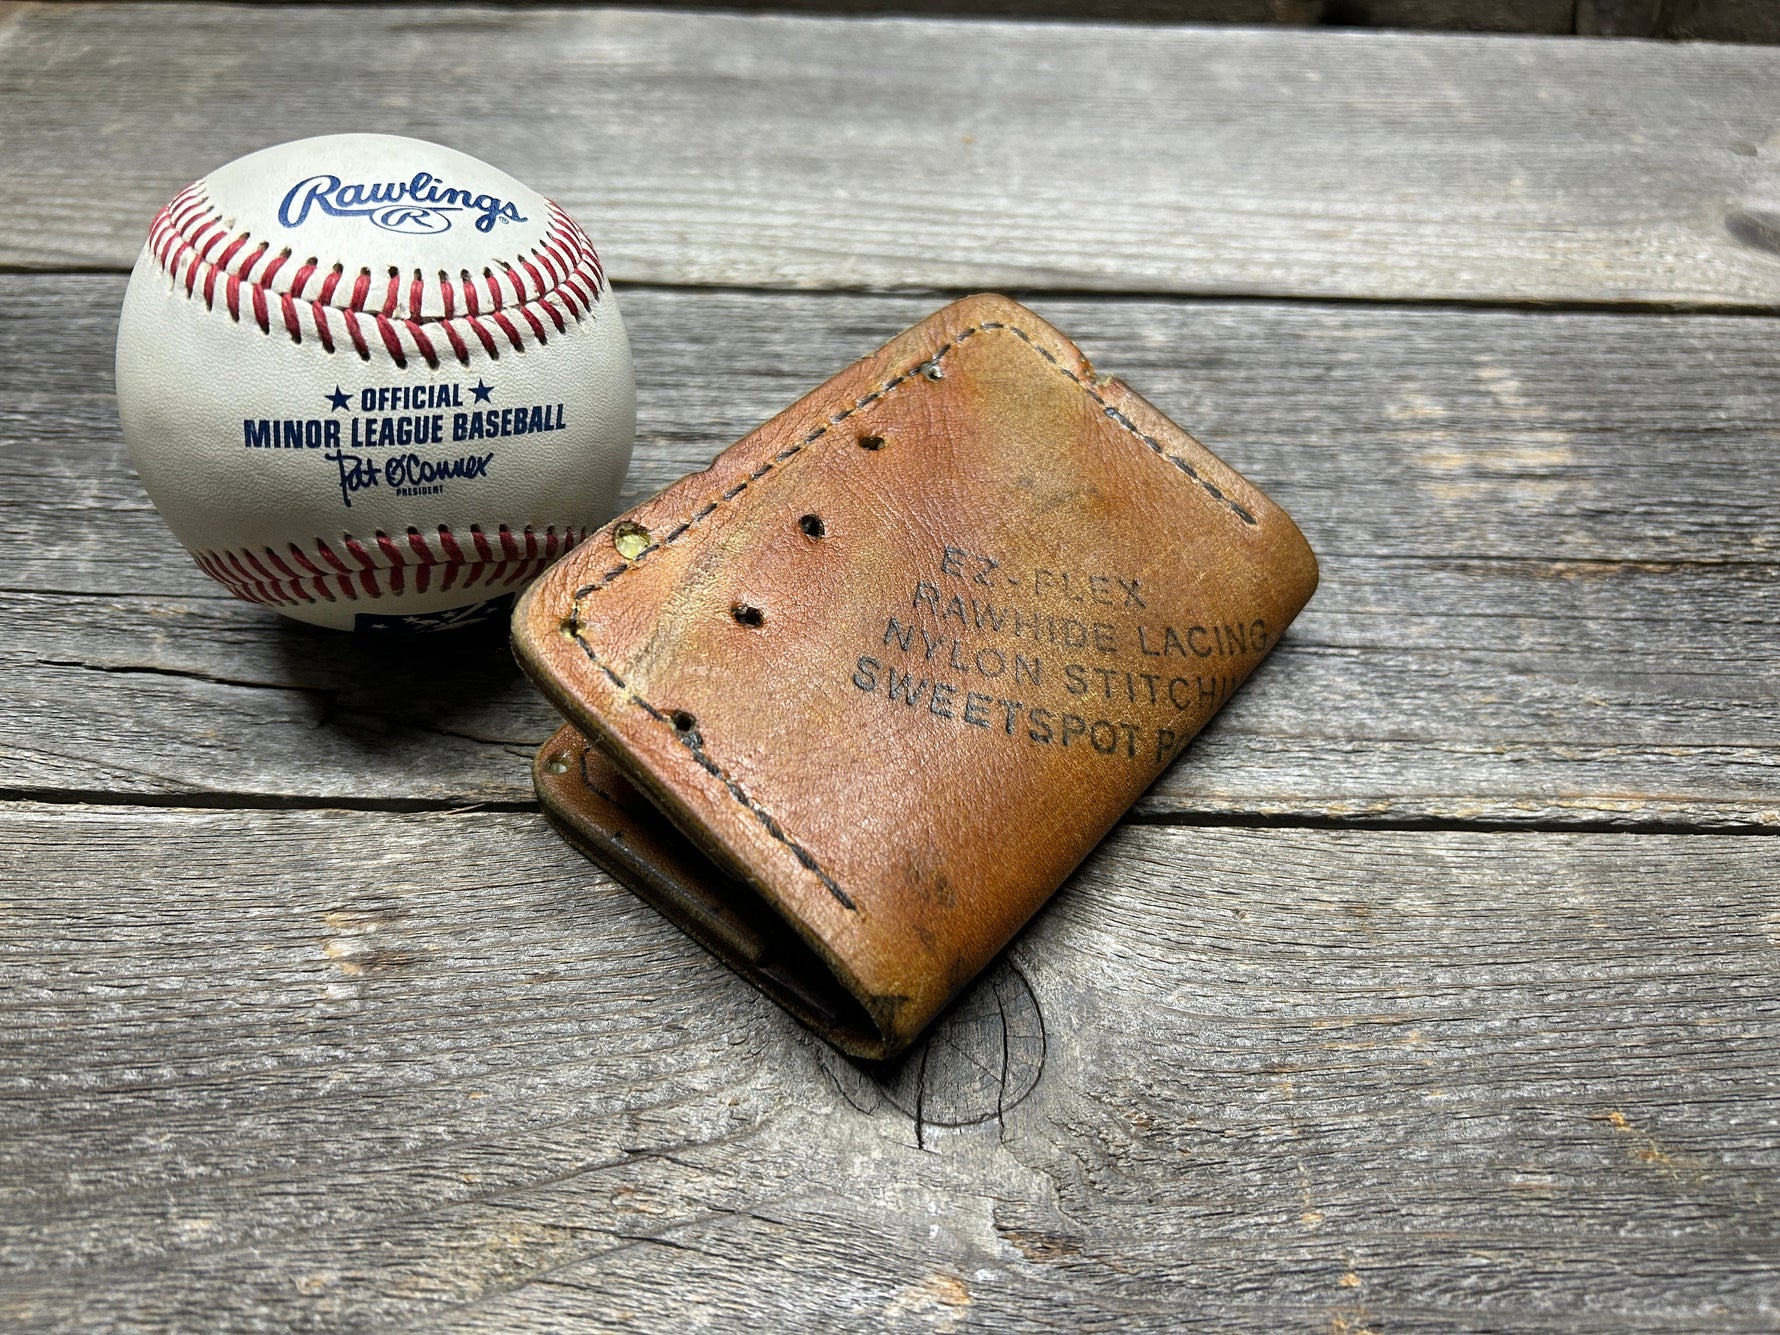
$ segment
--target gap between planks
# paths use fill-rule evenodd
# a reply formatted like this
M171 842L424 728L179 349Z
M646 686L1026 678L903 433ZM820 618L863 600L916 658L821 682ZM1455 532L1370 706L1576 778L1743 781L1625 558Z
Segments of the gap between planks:
M1120 819L1119 826L1187 829L1413 833L1459 832L1512 835L1623 835L1761 837L1780 836L1780 826L1773 823L1722 821L1708 826L1681 820L1531 820L1524 822L1456 817L1409 819L1386 816L1155 811L1133 808ZM70 788L57 790L0 788L0 810L71 807L194 813L237 811L325 813L331 811L397 815L426 814L541 814L538 800L462 802L450 799L390 798L290 794L228 793L132 794Z

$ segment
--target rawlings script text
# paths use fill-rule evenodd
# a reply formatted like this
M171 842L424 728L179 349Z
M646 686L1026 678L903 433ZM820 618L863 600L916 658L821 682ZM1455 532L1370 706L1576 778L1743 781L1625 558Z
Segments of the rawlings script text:
M397 233L432 234L449 231L454 213L476 212L475 230L490 233L497 222L526 222L514 203L489 194L474 194L464 189L448 186L426 171L417 172L406 182L345 182L333 174L315 175L300 181L289 190L279 206L279 220L287 229L301 226L314 208L334 217L365 217L376 227Z

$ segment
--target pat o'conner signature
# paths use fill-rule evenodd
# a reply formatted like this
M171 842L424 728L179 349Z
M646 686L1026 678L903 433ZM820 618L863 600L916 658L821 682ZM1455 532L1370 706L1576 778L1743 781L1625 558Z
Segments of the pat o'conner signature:
M435 485L453 479L472 479L486 476L494 453L468 455L448 460L429 460L413 453L393 455L379 463L376 459L340 450L329 450L323 456L337 464L342 501L350 509L353 495L361 491L386 485L395 489Z

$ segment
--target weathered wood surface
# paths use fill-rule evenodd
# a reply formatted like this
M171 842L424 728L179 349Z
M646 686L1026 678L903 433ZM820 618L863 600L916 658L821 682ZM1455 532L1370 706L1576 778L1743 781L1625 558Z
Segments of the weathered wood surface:
M1337 27L1672 38L1726 42L1780 43L1780 12L1767 0L894 0L887 4L874 0L765 0L657 0L663 8L769 10L800 12L995 16L1007 18L1046 18L1109 22L1325 25Z
M728 0L719 5L703 0L662 0L662 7L676 9L719 9L944 16L979 15L1016 19L1044 18L1102 22L1270 24L1520 33L1565 34L1578 31L1578 0L893 0L888 4L873 0ZM1747 0L1695 0L1690 10L1703 11L1697 21L1712 24L1714 41L1762 40L1771 29ZM1597 20L1592 32L1611 25L1614 35L1648 36L1657 34L1657 15L1635 28L1639 13L1630 11L1632 0L1626 0L1602 22Z
M1418 30L1558 34L1581 32L1578 0L890 0L721 0L658 0L651 8L702 11L722 10L864 15L980 16L1010 19L1058 19L1099 22L1326 26ZM1696 0L1684 6L1669 0L1672 6L1713 27L1712 41L1760 41L1768 29L1749 0ZM1590 35L1651 36L1663 29L1657 0L1593 0L1602 13L1590 15Z
M1099 22L1265 24L1353 28L1678 38L1722 42L1780 42L1780 15L1767 0L889 0L656 0L656 8L696 10L768 10L805 13L946 16L970 15L1018 19L1062 19Z
M1767 0L894 0L888 4L873 0L754 0L658 0L662 7L812 12L944 15L989 15L1008 18L1049 18L1112 22L1326 25L1335 27L1671 38L1725 42L1780 43L1780 12Z
M1765 0L1576 0L1573 31L1586 35L1661 37L1692 40L1780 43L1780 10Z
M1558 34L1575 32L1577 0L1167 0L891 0L729 0L717 5L705 0L663 0L659 7L671 9L769 10L812 13L944 16L972 15L1016 19L1058 19L1105 22L1325 25L1348 27ZM1714 16L1734 0L1703 0ZM1747 26L1759 31L1759 22L1736 15ZM1746 40L1724 34L1717 40Z
M57 5L21 7L1 23L0 266L127 267L156 208L190 179L267 141L361 126L450 140L556 195L585 221L621 279L680 284L876 288L961 287L1780 307L1780 53L1768 48L1453 36L539 9L266 7Z
M1280 651L1139 808L1148 816L1751 825L1780 821L1780 489L1771 481L1780 391L1772 320L1051 299L1040 310L1286 504L1323 558L1323 586ZM514 668L499 636L391 649L297 626L229 599L186 560L140 491L122 450L108 380L119 278L0 277L0 363L14 368L14 389L0 410L0 510L18 546L0 600L0 686L13 704L0 718L9 793L451 804L530 801L526 756L556 726L552 713ZM643 291L621 294L635 345L643 420L627 501L651 494L931 307L932 299Z
M1129 829L1115 836L1021 940L1010 960L906 1066L877 1074L849 1066L571 852L532 814L166 811L15 806L0 815L0 1321L11 1329L565 1329L1150 1330L1770 1330L1779 1296L1780 1008L1772 986L1780 841L1758 837Z
M850 1066L569 850L531 808L525 761L554 722L494 636L384 648L294 626L227 598L184 560L127 468L110 390L117 273L0 274L0 700L0 1183L0 1328L30 1330L686 1330L1771 1331L1780 1302L1780 1006L1773 983L1780 897L1780 814L1780 378L1772 317L1178 299L1196 293L1780 307L1780 53L1606 43L455 7L0 6L0 268L120 269L155 207L190 176L267 140L366 124L456 142L559 194L593 227L626 287L644 420L627 503L671 480L942 299L837 289L1011 287L1286 504L1323 558L1324 585L1285 645L916 1056L889 1071Z

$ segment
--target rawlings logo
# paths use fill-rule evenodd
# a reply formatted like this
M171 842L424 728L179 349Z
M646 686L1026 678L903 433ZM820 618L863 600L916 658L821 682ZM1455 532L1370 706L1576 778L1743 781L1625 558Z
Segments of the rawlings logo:
M420 170L408 182L344 182L333 174L314 175L299 182L288 191L279 208L279 220L287 229L300 226L314 208L336 217L366 217L375 227L394 232L412 234L436 234L450 230L452 214L470 211L479 214L473 226L483 233L491 232L497 222L526 222L513 202L445 185L428 172Z

